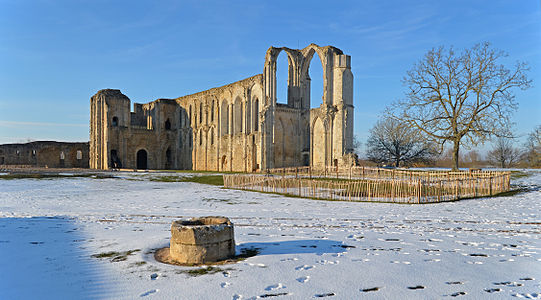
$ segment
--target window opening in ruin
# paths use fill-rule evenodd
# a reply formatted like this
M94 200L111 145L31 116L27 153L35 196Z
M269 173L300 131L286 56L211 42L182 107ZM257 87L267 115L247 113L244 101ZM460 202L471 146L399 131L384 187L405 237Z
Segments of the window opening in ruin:
M183 145L182 134L179 134L179 148L182 148Z
M211 128L210 137L211 141L211 145L214 145L214 129L213 127Z
M5 158L4 157L0 157L0 165L3 165L5 162Z
M165 122L165 130L171 130L171 123L169 119L168 118Z
M138 151L136 155L136 159L137 163L136 162L137 168L138 169L148 169L147 158L147 154L146 150L142 149Z
M64 160L65 159L65 155L63 151L61 151L60 154L60 160Z
M289 61L287 53L285 51L281 51L276 59L276 102L278 103L288 105L288 89L289 67Z
M227 101L224 100L222 103L221 110L220 122L221 130L221 135L225 135L229 134L229 111L230 109L228 104Z
M34 148L32 151L32 157L35 157L36 155L36 151Z
M192 107L190 104L189 109L189 117L188 115L189 121L189 125L193 124L192 123Z
M211 118L211 122L214 122L214 112L215 102L213 99L211 106L211 112L210 110Z
M233 123L234 127L233 130L233 134L237 134L242 132L242 102L240 98L236 98L234 105L233 112L234 113L233 118Z
M76 154L76 158L77 160L81 160L82 158L82 152L81 150L77 150ZM32 151L35 153L35 150Z
M202 145L203 141L203 133L201 129L199 132L199 145Z
M193 144L191 143L193 143L192 139L193 139L191 132L189 135L188 141L189 139L189 147L192 148Z
M118 117L114 116L112 119L112 125L113 127L117 127L118 125Z
M256 98L254 105L254 131L259 131L259 100Z
M245 106L243 106L244 112L243 125L244 123L244 131L246 134L250 134L253 129L252 128L252 117L251 119L252 111L251 105L253 100L247 99L246 103L245 101Z
M310 108L319 108L323 101L323 94L324 90L323 81L323 69L322 62L318 54L314 53L311 61L309 67L308 73L311 80L310 83Z
M16 155L19 156L20 154L20 150L16 150Z
M203 103L200 103L199 112L199 123L202 123L203 119Z

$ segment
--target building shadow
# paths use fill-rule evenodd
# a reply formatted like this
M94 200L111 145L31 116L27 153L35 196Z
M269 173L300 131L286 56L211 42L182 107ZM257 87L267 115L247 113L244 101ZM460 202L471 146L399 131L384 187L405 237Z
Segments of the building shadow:
M0 298L5 299L86 299L105 298L113 296L111 282L100 268L99 262L90 255L85 249L86 238L72 219L65 217L34 217L30 218L0 218L0 263L2 275L0 282Z

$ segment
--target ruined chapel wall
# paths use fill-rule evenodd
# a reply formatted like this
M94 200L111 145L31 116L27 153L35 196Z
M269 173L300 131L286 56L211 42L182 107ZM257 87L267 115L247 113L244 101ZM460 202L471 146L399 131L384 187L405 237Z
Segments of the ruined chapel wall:
M89 168L89 143L73 143L46 141L37 141L28 143L16 144L8 144L0 145L0 165L20 165L57 168Z

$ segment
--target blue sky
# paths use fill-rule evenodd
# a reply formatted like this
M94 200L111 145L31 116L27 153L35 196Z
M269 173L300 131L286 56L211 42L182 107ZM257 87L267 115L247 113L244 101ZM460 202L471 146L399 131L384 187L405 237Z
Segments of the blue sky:
M118 88L133 101L145 103L160 98L173 98L233 82L262 72L265 53L269 46L304 47L311 43L336 46L352 57L352 69L354 77L355 133L363 143L387 104L405 95L401 80L408 70L431 48L443 45L461 49L485 41L510 54L503 62L510 66L517 60L528 62L531 68L528 76L534 80L532 89L516 92L519 109L513 117L517 135L525 135L541 122L541 9L539 0L438 1L234 1L13 1L0 0L0 143L19 142L28 140L88 141L89 98L102 88ZM321 86L321 65L311 63L312 87ZM278 67L279 83L283 78L283 66L280 54Z

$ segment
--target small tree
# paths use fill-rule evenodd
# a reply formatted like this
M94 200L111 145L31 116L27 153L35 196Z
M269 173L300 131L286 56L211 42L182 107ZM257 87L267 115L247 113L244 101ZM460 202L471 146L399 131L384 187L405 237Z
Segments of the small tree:
M413 162L428 161L434 153L424 139L420 136L419 131L410 127L409 126L391 118L386 118L377 122L375 126L370 131L370 135L367 141L367 156L369 160L378 163L390 163L398 167L402 164L408 164Z
M426 137L440 145L441 150L448 141L453 147L453 169L459 169L459 148L464 141L474 146L485 141L492 136L510 136L509 129L511 124L510 119L511 114L517 107L513 92L515 88L525 89L529 87L531 82L526 75L528 69L526 63L519 63L511 70L500 64L499 60L507 55L503 52L491 49L489 43L482 43L457 55L453 48L446 50L442 47L430 50L404 77L403 83L407 88L406 98L395 103L389 113L395 118L407 123L423 132Z
M514 147L511 139L500 137L495 142L492 150L488 152L487 156L489 161L498 164L499 167L504 168L510 167L519 161L521 153L518 149Z
M530 167L541 167L541 125L539 125L529 134L525 144L525 149L523 155L524 160L527 162Z

